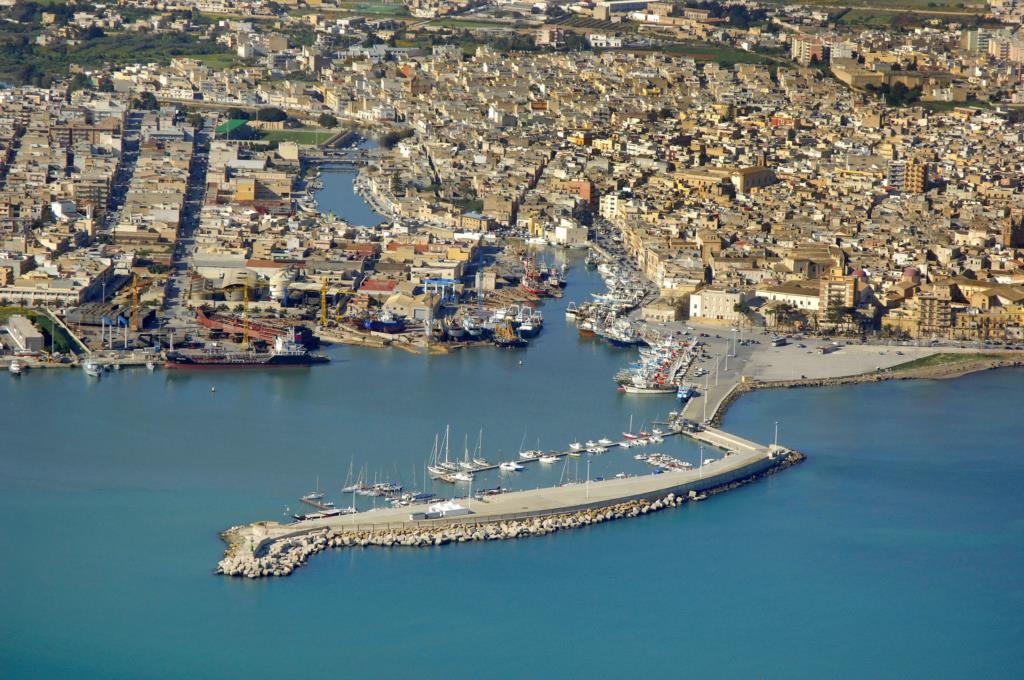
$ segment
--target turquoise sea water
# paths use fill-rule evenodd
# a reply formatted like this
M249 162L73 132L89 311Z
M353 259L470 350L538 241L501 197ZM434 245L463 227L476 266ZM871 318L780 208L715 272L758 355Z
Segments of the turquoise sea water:
M78 371L34 371L18 380L0 379L0 677L290 677L306 673L398 675L418 672L450 677L603 677L674 673L735 677L1013 677L1024 660L1021 575L1024 571L1024 469L1016 404L1024 372L1007 370L955 380L756 393L742 398L726 417L726 428L766 441L775 419L782 420L781 441L810 455L806 464L703 503L638 519L521 541L410 550L345 550L316 556L289 579L249 582L210 574L223 549L216 532L232 524L277 517L316 481L331 492L343 483L349 463L409 481L429 453L435 432L450 422L454 441L483 427L486 455L515 452L526 435L548 447L619 431L671 409L671 398L618 395L609 378L631 355L577 339L556 301L548 305L545 331L526 352L470 351L439 358L336 347L331 365L300 372L179 374L125 370L93 383ZM566 299L583 299L600 285L595 275L575 267ZM628 455L598 457L594 475L629 469ZM557 481L562 469L526 473L516 481L521 487ZM662 449L693 459L692 446L668 439Z

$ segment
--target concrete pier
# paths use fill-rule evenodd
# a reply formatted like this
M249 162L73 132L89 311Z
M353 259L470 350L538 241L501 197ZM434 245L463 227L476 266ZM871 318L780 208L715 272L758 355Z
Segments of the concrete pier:
M702 498L704 494L728 489L802 461L803 455L781 447L767 447L711 427L699 432L674 431L666 434L685 434L724 451L724 456L698 468L506 493L478 499L470 497L455 500L469 510L468 514L432 519L413 519L414 514L426 512L430 504L375 510L284 525L276 522L262 522L233 528L221 534L229 545L217 573L252 577L288 574L311 554L325 548L358 545L438 545L457 537L460 543L479 534L486 539L516 537L625 517L631 517Z

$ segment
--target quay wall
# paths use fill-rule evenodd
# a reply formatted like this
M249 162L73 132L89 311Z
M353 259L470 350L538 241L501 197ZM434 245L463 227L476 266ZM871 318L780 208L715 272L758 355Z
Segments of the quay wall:
M778 460L765 456L741 467L696 480L665 485L635 493L554 507L510 513L475 512L471 514L447 518L378 522L360 522L341 525L332 523L328 520L264 538L255 547L256 554L260 554L266 546L278 540L299 536L328 528L338 533L350 533L385 530L400 530L416 528L435 529L459 525L470 525L540 518L596 509L618 504L651 499L671 493L687 495L691 492L700 493L760 474L778 464ZM417 507L402 508L404 513L409 514L416 511Z

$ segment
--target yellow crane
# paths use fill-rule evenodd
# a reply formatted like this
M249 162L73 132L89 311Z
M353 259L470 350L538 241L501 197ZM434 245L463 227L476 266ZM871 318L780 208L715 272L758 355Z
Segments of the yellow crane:
M140 328L139 301L138 276L133 273L132 278L132 325L133 331L138 332Z
M249 304L250 300L249 291L249 283L247 280L243 286L243 324L244 328L243 337L243 346L248 346L250 338L250 327ZM268 288L269 284L258 279L251 284L255 288Z
M327 282L323 281L321 286L320 313L320 324L322 328L325 328L327 324ZM333 295L354 295L358 294L358 291L344 291L338 290L333 293ZM335 321L340 321L340 309L335 317Z
M249 345L249 329L250 331L248 308L249 301L248 286L247 284L243 286L243 325L244 329L243 336L243 347Z

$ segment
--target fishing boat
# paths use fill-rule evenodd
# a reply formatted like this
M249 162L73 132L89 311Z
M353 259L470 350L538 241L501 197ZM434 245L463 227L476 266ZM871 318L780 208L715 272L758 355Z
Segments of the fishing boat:
M478 320L468 316L463 318L461 322L462 328L471 339L480 339L484 337L486 333L486 330L479 320Z
M521 338L532 338L537 336L540 332L540 328L534 324L533 320L527 320L520 324L516 331Z
M565 312L566 319L571 320L576 319L579 312L578 308L575 302L569 302Z
M102 370L98 363L91 359L87 359L82 365L83 371L89 376L98 378L101 376Z
M466 338L468 334L467 332L460 322L454 321L448 325L447 332L448 336L453 340L462 340Z
M629 384L622 385L617 389L621 392L632 394L670 394L676 391L675 387L668 385L642 385Z
M9 364L8 369L11 375L18 376L22 374L23 370L23 366L17 359L13 359Z
M501 348L519 348L527 346L527 340L519 335L516 331L511 321L507 319L502 323L498 324L495 329L494 336L494 341L495 345Z
M405 328L405 321L388 311L385 311L375 317L370 317L363 321L363 327L367 330L392 334L402 332Z

